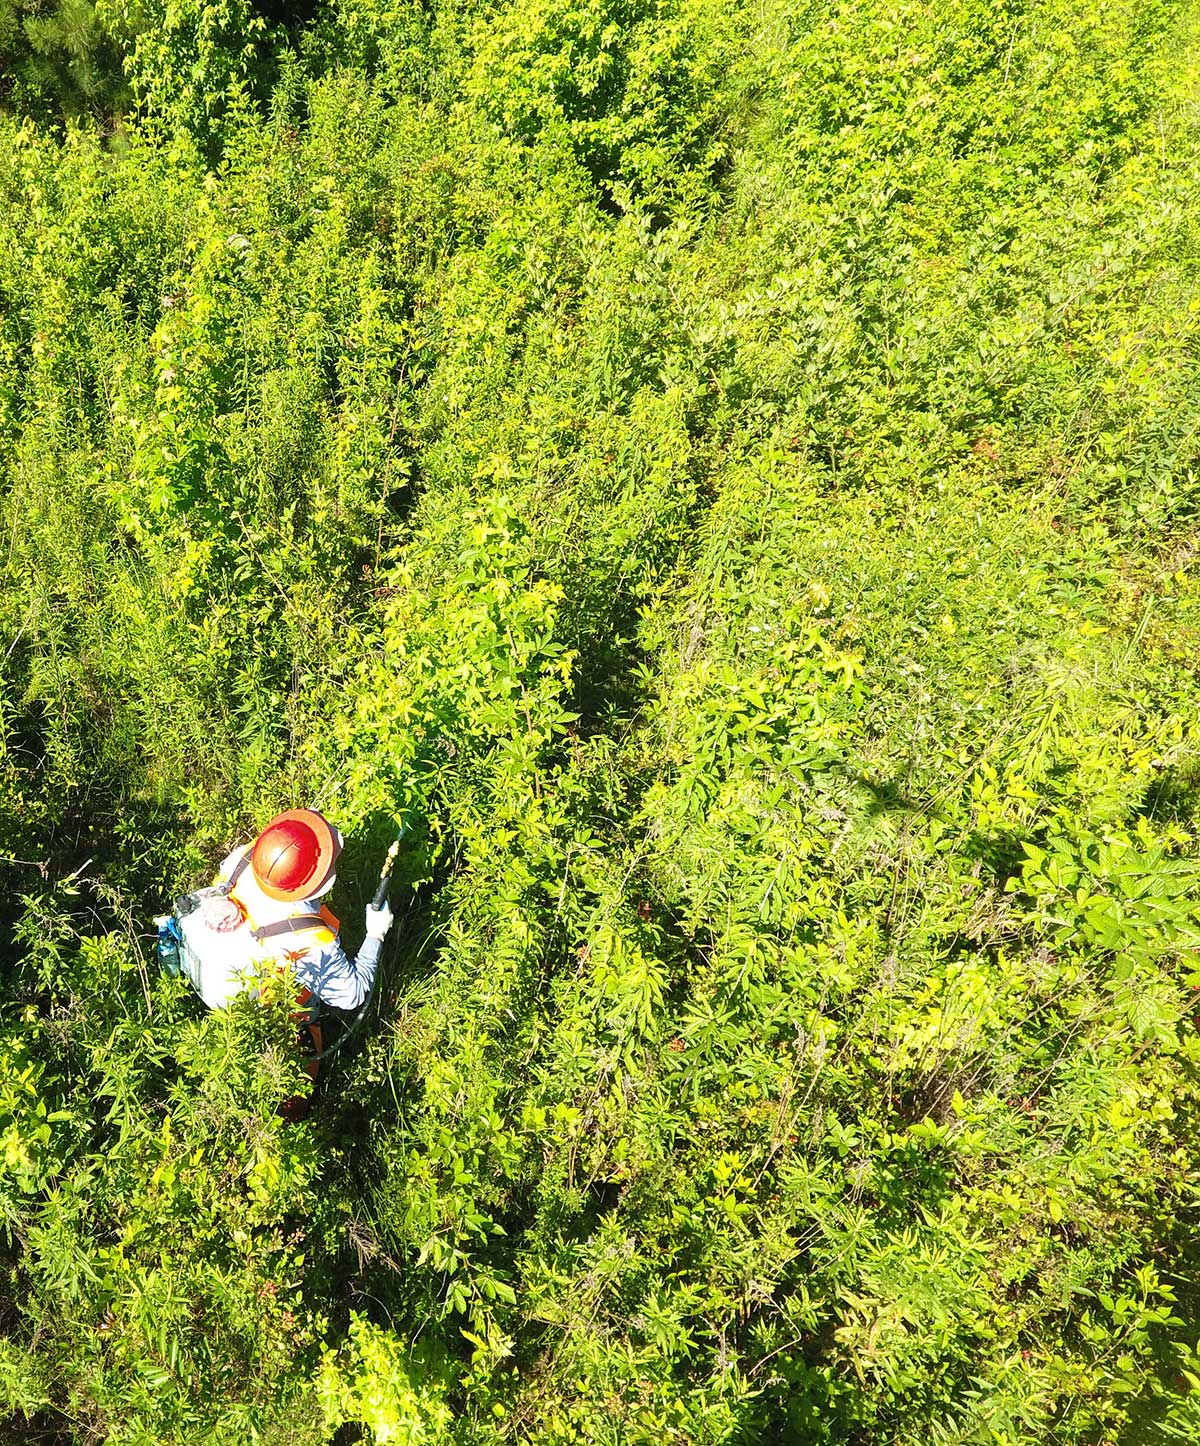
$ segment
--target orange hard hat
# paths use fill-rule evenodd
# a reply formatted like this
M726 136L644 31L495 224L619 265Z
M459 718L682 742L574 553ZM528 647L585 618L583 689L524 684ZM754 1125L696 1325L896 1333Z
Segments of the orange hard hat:
M273 819L255 841L251 855L251 867L255 879L264 893L280 902L294 902L316 896L331 882L342 845L341 835L320 813L306 808L284 812Z

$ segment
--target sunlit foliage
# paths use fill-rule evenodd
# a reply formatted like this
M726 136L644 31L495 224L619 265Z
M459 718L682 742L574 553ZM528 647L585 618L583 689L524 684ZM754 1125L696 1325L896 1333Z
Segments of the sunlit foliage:
M0 4L0 728L0 924L0 1429L47 1441L597 1443L1078 1443L1194 1439L1199 984L1197 454L1200 407L1195 10L1171 0L977 0L961 5L510 0L481 6L338 0L290 14L239 0ZM403 823L395 931L369 1021L327 1068L308 1121L283 1123L279 1102L307 1089L284 1001L210 1015L153 964L147 920L278 808L322 806L351 836L336 897L351 945L382 849Z

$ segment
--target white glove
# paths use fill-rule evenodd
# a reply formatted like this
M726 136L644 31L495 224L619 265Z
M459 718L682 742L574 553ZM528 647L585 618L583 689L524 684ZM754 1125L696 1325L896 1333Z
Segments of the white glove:
M367 905L365 913L367 938L382 941L386 936L393 922L393 914L386 900L381 909L375 909L372 904Z

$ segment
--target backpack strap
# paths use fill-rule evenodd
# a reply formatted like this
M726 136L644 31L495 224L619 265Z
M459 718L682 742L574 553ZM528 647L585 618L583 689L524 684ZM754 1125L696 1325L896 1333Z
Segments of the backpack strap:
M236 884L250 864L253 850L248 846L242 855L234 865L226 882L227 886L231 888Z
M326 927L324 919L320 913L297 915L252 929L252 937L259 942L291 933L297 933Z

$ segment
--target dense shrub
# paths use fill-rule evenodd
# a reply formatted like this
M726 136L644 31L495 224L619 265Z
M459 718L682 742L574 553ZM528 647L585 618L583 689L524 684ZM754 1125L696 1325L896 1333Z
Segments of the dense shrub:
M92 0L4 0L0 5L0 98L17 109L48 118L60 112L86 112L103 119L112 119L127 97L122 75L122 33L109 28Z
M3 980L0 990L0 1405L9 1433L88 1441L377 1441L1102 1443L1194 1435L1198 913L1196 512L1195 15L1175 3L769 4L327 4L305 22L236 4L105 5L94 22L121 37L120 127L81 119L60 83L25 71L0 118L0 364ZM283 1002L208 1015L149 960L147 918L281 805L319 803L351 834L337 897L350 939L381 848L403 821L399 925L367 1027L328 1065L309 1121L285 1124L277 1105L305 1088Z

